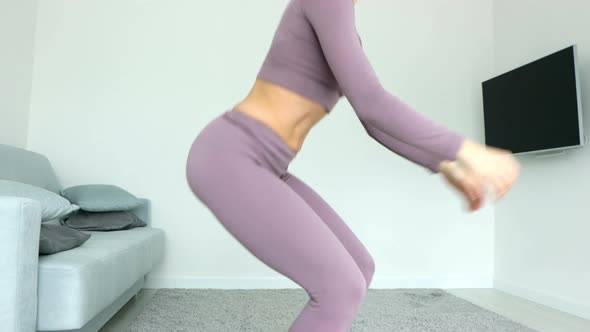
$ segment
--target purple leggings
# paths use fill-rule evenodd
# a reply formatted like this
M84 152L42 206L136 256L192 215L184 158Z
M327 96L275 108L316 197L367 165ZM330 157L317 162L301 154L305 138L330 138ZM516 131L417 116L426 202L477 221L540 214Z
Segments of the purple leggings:
M190 188L200 201L205 204L227 231L251 253L266 265L300 285L309 294L309 300L290 327L288 332L341 332L348 331L363 301L374 272L374 261L364 246L339 216L315 191L294 175L287 171L289 164L296 155L281 138L270 127L242 112L230 110L213 120L202 130L193 143L188 156L186 174Z

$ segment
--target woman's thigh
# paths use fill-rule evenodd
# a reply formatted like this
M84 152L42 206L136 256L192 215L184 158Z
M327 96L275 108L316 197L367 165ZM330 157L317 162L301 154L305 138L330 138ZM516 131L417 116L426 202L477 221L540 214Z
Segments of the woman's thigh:
M290 173L286 173L280 178L288 185L307 203L338 238L353 258L363 273L365 277L368 287L371 281L375 266L374 260L366 248L340 216L320 195L302 180L296 176Z
M187 166L187 178L192 190L199 199L213 214L226 230L252 254L269 267L287 277L305 289L311 297L337 287L351 287L358 289L365 287L365 280L355 261L341 241L306 201L276 174L254 162L244 154L225 152L223 153L198 156L193 155Z

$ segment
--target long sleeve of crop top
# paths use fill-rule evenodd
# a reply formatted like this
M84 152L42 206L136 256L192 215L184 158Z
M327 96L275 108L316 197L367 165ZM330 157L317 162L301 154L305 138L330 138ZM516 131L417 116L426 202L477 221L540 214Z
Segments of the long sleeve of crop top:
M355 23L355 17L353 0L301 0L302 10L316 33L325 58L343 94L348 100L369 136L391 151L436 173L441 162L447 160L455 160L459 149L464 140L463 136L427 118L414 110L407 104L383 88L359 41Z

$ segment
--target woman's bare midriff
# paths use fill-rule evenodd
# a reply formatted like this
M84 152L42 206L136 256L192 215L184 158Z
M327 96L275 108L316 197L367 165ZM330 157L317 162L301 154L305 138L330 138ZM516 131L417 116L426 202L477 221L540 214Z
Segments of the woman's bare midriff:
M268 126L272 129L281 137L294 153L298 153L300 151L305 139L311 128L321 120L327 113L325 108L319 104L280 86L264 80L256 80L252 89L247 97L242 101L235 105L233 109L236 111L242 112L260 121Z

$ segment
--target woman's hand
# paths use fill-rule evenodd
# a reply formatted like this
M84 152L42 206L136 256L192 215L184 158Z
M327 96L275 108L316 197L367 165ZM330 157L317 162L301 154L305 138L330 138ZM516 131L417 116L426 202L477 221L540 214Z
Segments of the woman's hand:
M496 148L479 144L470 140L465 140L458 154L457 159L465 171L478 177L482 183L491 185L497 202L502 199L511 188L519 175L521 167L517 160L513 157L511 151Z
M463 194L468 202L468 211L472 212L477 210L482 207L485 199L485 195L483 178L478 176L474 173L470 172L461 164L457 161L443 161L439 168L441 174L445 177L446 181Z

